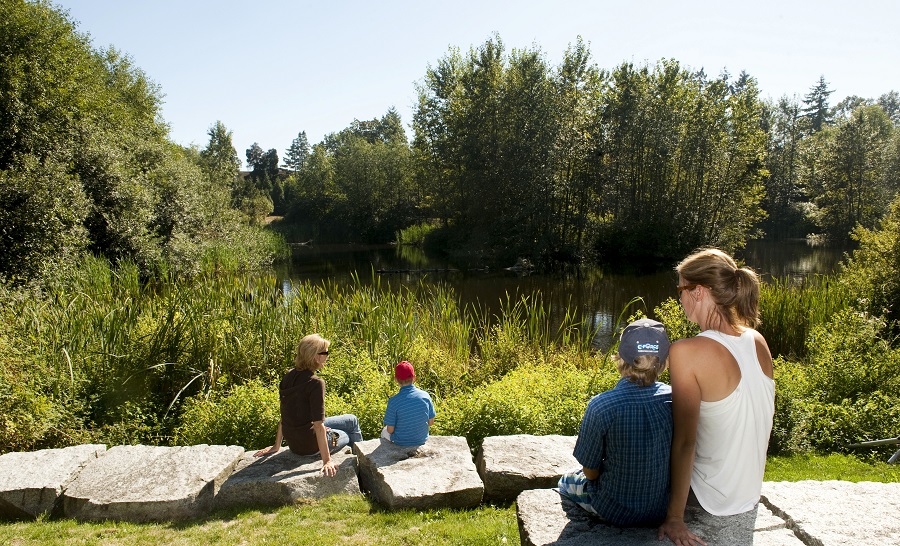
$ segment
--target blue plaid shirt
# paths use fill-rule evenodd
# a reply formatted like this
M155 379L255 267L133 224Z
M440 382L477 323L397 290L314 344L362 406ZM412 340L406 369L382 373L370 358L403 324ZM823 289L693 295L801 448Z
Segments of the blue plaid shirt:
M588 482L591 504L601 517L616 525L653 525L663 520L666 515L670 483L670 453L673 427L671 409L671 387L659 382L643 388L623 377L615 387L592 398L587 406L573 455L583 467L597 469L602 473L597 479Z

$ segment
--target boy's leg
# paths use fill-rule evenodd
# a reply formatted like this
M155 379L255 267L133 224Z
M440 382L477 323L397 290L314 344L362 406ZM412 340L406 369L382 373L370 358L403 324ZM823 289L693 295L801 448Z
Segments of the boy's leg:
M570 499L592 515L599 516L591 504L591 496L587 489L588 480L581 469L577 469L563 474L558 483L558 487L560 494Z
M343 431L349 438L350 445L363 440L357 416L350 414L337 415L339 416L326 417L323 423L326 427Z

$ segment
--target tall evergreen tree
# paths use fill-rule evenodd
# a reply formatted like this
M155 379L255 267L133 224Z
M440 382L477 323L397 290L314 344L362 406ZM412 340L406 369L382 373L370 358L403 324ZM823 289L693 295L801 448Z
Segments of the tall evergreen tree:
M290 170L296 172L302 170L309 157L310 151L310 146L305 131L301 131L298 135L292 142L285 155L284 164Z
M802 109L803 114L808 123L808 133L816 133L832 122L832 114L829 107L828 98L834 92L828 88L828 84L825 79L823 74L818 81L805 96L803 102L804 106Z
M241 163L232 141L232 131L228 130L221 121L217 121L208 131L209 141L206 148L200 151L201 165L212 181L222 184L226 188L230 189L239 173Z

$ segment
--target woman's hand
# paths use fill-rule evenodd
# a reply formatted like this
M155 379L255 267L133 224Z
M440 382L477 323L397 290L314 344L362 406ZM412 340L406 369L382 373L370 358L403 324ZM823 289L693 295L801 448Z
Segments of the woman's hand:
M328 460L330 461L324 462L321 470L324 475L328 477L332 477L335 476L337 470L332 460Z
M706 546L705 542L689 530L682 519L671 518L666 520L659 528L658 533L658 540L663 540L664 537L668 537L676 546Z
M254 457L259 457L276 453L281 449L275 445L266 448L262 449L254 453Z
M283 437L282 424L280 420L277 428L275 441L273 445L267 448L262 449L254 453L254 457L258 457L276 453L280 450L283 441Z

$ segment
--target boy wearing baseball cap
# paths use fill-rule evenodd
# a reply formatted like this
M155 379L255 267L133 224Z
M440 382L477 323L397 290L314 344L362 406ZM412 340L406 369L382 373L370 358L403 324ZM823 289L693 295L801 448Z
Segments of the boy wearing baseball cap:
M401 446L418 446L424 444L428 438L429 428L433 424L436 413L432 402L428 393L414 386L415 372L412 364L407 361L401 361L395 367L395 380L400 386L400 391L389 399L384 419L384 427L381 437Z
M564 474L559 481L559 491L587 511L613 524L623 526L651 526L665 520L669 494L670 453L673 428L671 410L671 387L656 380L666 368L670 343L662 323L649 319L642 319L629 324L623 331L618 350L617 366L621 378L613 389L594 396L587 405L573 454L583 468Z

